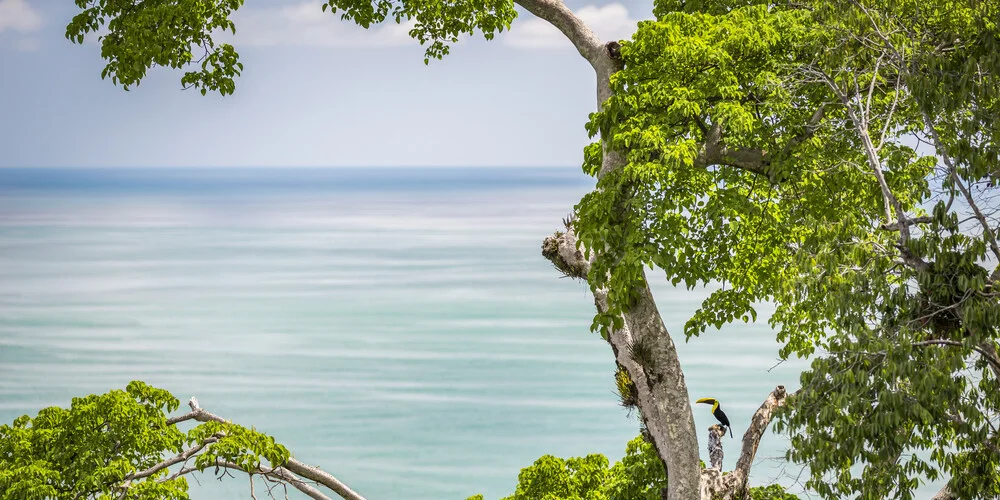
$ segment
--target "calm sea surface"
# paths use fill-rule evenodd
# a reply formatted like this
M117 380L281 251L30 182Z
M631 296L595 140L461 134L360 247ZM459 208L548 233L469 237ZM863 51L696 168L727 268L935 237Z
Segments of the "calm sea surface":
M541 455L574 456L600 451L616 461L639 424L615 403L612 356L606 344L588 330L594 308L585 283L563 279L540 254L540 244L593 183L575 168L559 169L176 169L0 170L0 422L53 405L69 406L70 397L120 388L135 378L169 390L184 401L194 394L208 410L273 435L303 461L322 466L370 499L461 499L479 492L493 499L512 492L519 471ZM677 335L692 397L719 397L738 434L767 393L780 383L795 389L803 362L777 363L775 338L763 319L756 324L737 324L686 343ZM788 440L770 433L762 443L752 481L791 483L801 468L779 461ZM658 282L653 288L668 328L675 334L706 292L677 290ZM245 477L218 482L208 473L191 482L193 499L250 498ZM706 406L695 407L700 430L715 423ZM727 469L736 464L736 439L726 456Z

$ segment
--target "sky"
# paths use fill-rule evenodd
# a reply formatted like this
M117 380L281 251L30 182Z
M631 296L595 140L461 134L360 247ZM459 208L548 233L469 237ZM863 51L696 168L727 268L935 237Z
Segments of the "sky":
M406 35L407 27L387 23L366 31L321 10L319 0L247 0L234 17L238 32L232 40L245 66L234 95L225 97L181 90L181 71L157 68L139 86L127 92L100 78L103 63L96 38L77 46L64 39L65 26L78 9L71 0L0 0L0 167L295 166L576 166L582 162L582 149L589 141L584 124L596 105L593 71L557 30L522 10L511 30L488 42L479 37L462 39L444 60L423 64L423 47ZM567 3L604 40L628 38L637 20L651 17L651 0L582 0Z

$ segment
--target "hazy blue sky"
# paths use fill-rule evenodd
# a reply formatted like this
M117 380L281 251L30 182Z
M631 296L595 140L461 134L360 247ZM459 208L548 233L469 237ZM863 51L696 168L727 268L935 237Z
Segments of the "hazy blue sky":
M579 165L587 138L583 125L595 106L593 75L588 65L556 31L524 12L510 32L489 43L478 38L461 41L445 59L424 66L421 46L406 37L406 27L388 25L366 32L321 11L319 0L248 0L237 16L236 46L246 67L235 94L225 98L180 90L180 72L157 68L137 89L127 92L99 78L103 65L96 42L74 45L62 38L65 26L76 10L71 0L0 0L0 167L49 166L411 166ZM635 20L649 17L652 2L631 0L626 3L584 3L568 3L605 39L625 38L634 30Z

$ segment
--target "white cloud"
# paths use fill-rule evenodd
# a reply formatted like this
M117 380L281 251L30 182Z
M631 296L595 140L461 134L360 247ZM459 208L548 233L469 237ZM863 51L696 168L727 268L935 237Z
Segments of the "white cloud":
M366 30L348 21L341 21L339 13L333 14L321 10L322 3L311 1L280 7L243 8L235 15L236 30L235 41L244 46L303 46L326 47L357 46L390 46L416 43L407 35L414 22L398 25L390 19L385 23Z
M31 8L25 0L0 0L0 34L7 29L24 33L33 32L41 28L42 24L42 18L36 11Z
M627 8L620 3L614 3L598 7L593 5L583 7L574 13L583 21L603 40L617 40L629 38L636 28L637 20L631 19ZM547 22L536 17L531 17L523 21L515 21L509 34L504 37L504 42L510 45L527 48L572 48L571 43L559 30Z

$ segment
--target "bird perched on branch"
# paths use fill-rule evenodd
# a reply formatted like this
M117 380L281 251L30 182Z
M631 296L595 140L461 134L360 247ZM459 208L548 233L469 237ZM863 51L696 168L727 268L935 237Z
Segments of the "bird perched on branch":
M729 429L729 432L732 438L734 437L732 431L730 422L726 414L721 409L719 401L713 398L701 398L696 401L696 403L712 404L712 413L722 425Z

